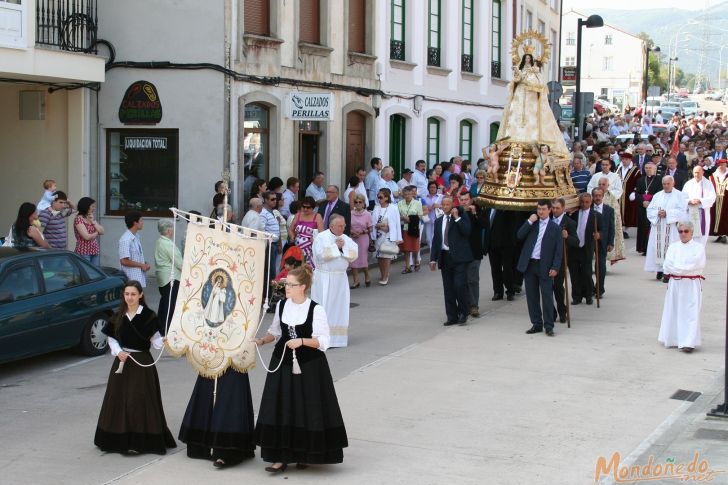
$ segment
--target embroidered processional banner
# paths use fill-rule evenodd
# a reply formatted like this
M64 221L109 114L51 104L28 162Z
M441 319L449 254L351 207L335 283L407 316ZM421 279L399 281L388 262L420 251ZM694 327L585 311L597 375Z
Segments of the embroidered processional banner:
M260 318L265 278L265 257L267 238L236 225L226 225L224 231L219 222L203 217L188 215L194 220L187 225L186 240L179 292L167 336L167 347L174 356L185 355L199 374L209 378L220 377L231 365L236 371L245 372L255 367L255 345L251 340L255 335ZM184 218L188 214L178 213Z

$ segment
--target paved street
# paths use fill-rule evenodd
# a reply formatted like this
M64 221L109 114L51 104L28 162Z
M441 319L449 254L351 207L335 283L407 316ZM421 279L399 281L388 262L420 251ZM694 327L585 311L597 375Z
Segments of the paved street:
M678 388L705 393L695 404L717 397L723 370L727 246L708 242L709 266L704 287L703 347L689 355L662 348L656 340L666 286L642 271L643 258L634 253L634 237L626 241L630 250L628 259L611 268L601 309L582 305L574 308L572 329L557 323L557 338L524 335L529 326L524 296L513 302L491 302L489 266L481 267L481 319L470 320L467 326L443 327L444 315L439 274L422 269L419 274L400 275L398 265L388 287L361 288L352 292L350 347L327 352L350 439L343 465L288 471L284 476L268 477L259 458L220 472L209 463L187 459L182 442L170 455L127 457L99 452L92 441L111 360L109 355L89 360L71 352L61 352L0 367L0 430L0 481L5 484L197 483L211 479L220 484L288 479L297 483L396 484L593 484L596 459L620 451L623 462L644 463L647 452L659 444L663 452L678 437L676 461L690 461L695 446L685 428L690 419L701 421L692 427L728 430L728 422L703 423L704 412L696 413L690 402L669 399ZM187 361L164 356L159 366L163 398L169 426L176 436L195 377ZM704 451L713 468L728 470L724 448L715 446ZM261 366L251 373L254 403L258 405L265 375ZM728 476L723 475L715 483L728 483Z

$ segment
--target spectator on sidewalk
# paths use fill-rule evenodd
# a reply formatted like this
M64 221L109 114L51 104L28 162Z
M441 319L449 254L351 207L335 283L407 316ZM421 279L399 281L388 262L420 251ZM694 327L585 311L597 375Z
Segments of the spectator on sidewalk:
M155 244L155 272L160 295L161 296L157 313L160 326L159 330L161 335L165 335L167 326L170 321L175 308L181 275L183 256L181 252L172 240L174 233L174 222L169 219L160 219L158 223L158 229L160 236Z
M295 177L289 177L286 182L286 190L284 191L282 196L283 200L283 204L280 211L283 216L287 218L291 215L290 207L291 203L298 199L298 195L300 184L299 180Z
M138 281L142 288L146 288L146 273L152 268L145 260L141 240L138 233L143 230L144 222L141 212L135 211L125 214L125 223L127 230L120 238L118 247L119 253L120 268L126 275L129 280Z
M325 175L320 171L315 173L312 181L309 185L306 190L305 195L314 198L317 204L323 202L326 198L326 192L324 186Z
M79 200L77 206L78 214L74 221L74 233L76 240L75 252L88 261L96 266L100 266L100 246L98 238L104 234L104 227L95 220L96 203L94 199L88 197L84 197Z
M67 196L64 192L58 190L53 193L53 199L50 206L39 213L39 219L44 237L49 244L51 248L63 250L67 249L67 226L66 219L72 215L74 205L68 201Z
M50 246L39 229L38 215L35 205L29 202L24 202L19 208L17 217L15 222L11 228L10 234L12 241L12 247L19 248L40 247L50 249Z
M381 158L375 157L370 160L371 169L365 179L365 188L367 191L367 195L369 203L368 206L368 210L373 210L377 200L377 193L380 176L380 172L382 168L382 163Z
M255 231L265 231L265 222L260 215L263 208L263 201L259 198L254 198L249 200L249 209L245 215L241 223L242 226Z

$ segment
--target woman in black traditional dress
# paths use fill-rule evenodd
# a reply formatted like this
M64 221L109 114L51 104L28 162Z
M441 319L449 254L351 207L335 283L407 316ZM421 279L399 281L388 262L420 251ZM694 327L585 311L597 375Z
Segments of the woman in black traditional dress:
M329 329L324 308L305 296L312 284L312 271L309 265L289 271L286 283L286 299L279 302L273 321L266 335L255 340L258 346L277 340L270 363L272 370L283 360L279 370L268 374L263 393L256 428L256 441L261 448L262 459L273 464L265 469L272 473L285 471L288 463L297 462L297 467L304 468L309 464L330 464L343 462L343 448L348 446L347 436L327 360L324 352L329 346ZM293 350L301 373L293 373L297 370L293 359Z
M199 375L190 398L178 437L180 441L187 443L187 454L189 458L212 459L214 467L223 468L238 464L247 458L254 457L255 444L254 435L254 414L248 374L229 368L218 379L215 397L215 379Z
M95 435L94 444L104 451L131 454L150 453L165 454L167 448L177 447L174 439L167 426L162 404L158 374L149 350L152 345L160 350L164 342L158 331L159 323L157 315L147 307L140 283L131 279L125 284L121 307L102 330L107 336L112 355L116 357L112 365ZM137 364L150 365L144 368ZM122 371L117 373L122 363Z

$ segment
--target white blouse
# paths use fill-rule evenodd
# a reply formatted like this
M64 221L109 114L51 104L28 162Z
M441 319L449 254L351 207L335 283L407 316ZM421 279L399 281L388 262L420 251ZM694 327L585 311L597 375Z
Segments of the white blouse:
M316 338L319 343L319 350L324 351L329 347L330 339L330 332L327 317L323 305L318 304L314 309L313 315L312 332L312 338ZM308 315L309 308L311 301L308 297L303 303L297 304L288 298L283 310L283 318L289 326L298 326L304 324ZM268 333L275 337L276 341L282 336L281 325L281 319L279 318L280 302L276 306L273 321L268 329Z
M117 356L122 350L128 353L139 352L139 350L127 348L122 348L119 342L114 338L109 336L107 339L110 350L112 356ZM156 332L150 339L152 347L159 351L163 346L163 339L160 333ZM127 313L126 316L131 320L137 315L141 314L144 305L140 305L134 314Z

